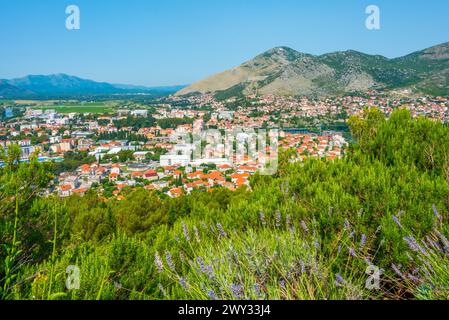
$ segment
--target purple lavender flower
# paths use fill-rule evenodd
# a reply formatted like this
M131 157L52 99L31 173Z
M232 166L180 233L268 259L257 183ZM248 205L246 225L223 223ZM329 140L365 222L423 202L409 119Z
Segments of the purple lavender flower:
M200 270L203 274L205 271L205 264L202 258L201 257L197 257L197 259L196 260L200 268Z
M424 248L421 247L413 236L407 236L403 238L407 243L410 249L413 251L427 255L425 254L427 254Z
M398 218L399 217L394 216L392 217L394 222L402 229L403 227Z
M366 236L367 235L363 234L362 233L359 247L359 251L362 251L364 249L366 242Z
M289 227L290 227L291 223L291 218L289 214L287 214L286 217L286 226Z
M227 237L227 235L222 226L220 223L217 223L216 225L219 232L219 235L222 237Z
M407 277L411 280L416 283L419 283L420 281L421 280L417 277L409 273L408 275L407 273Z
M161 273L162 272L164 267L163 264L163 263L157 251L155 253L155 264L157 268L159 273Z
M280 280L279 285L280 283L280 287L284 290L286 289L285 282L285 280Z
M278 227L279 229L281 222L281 218L282 220L281 214L279 210L277 210L276 213L275 220L277 229Z
M210 279L214 279L214 274L213 267L210 265L206 265L205 268L205 272L208 276Z
M306 268L304 263L301 259L300 261L301 270L300 268L301 275L302 274L306 272Z
M259 297L260 295L260 285L257 283L255 283L253 287L254 287L254 289L255 295Z
M168 296L167 295L165 290L162 284L160 283L159 282L158 287L164 297Z
M432 207L434 214L439 221L440 219L441 221L442 217L439 213L437 209L435 204L433 204Z
M214 274L213 269L211 265L206 265L203 260L202 257L197 257L196 261L199 266L199 268L198 272L200 272L207 275L210 279L212 279L214 278Z
M443 244L444 244L445 248L448 248L449 246L449 240L440 232L436 229L434 229L435 234L437 235Z
M348 247L349 254L353 257L356 257L356 255L355 251L352 247Z
M242 299L243 295L243 287L241 285L237 284L231 284L230 288L231 288L232 293L235 299Z
M427 243L423 240L421 240L422 245L423 243L424 248L420 247L419 247L421 251L422 254L427 255L427 251L435 252L427 245Z
M305 222L303 221L305 220L301 220L300 224L301 224L302 229L307 233L309 232L309 230Z
M428 236L426 236L426 239L429 244L433 247L439 251L437 252L444 253L439 244Z
M170 270L175 271L175 267L170 252L166 251L165 256L166 254L166 260L168 267L169 265Z
M349 231L351 227L351 226L348 220L346 219L345 218L344 225L344 229Z
M213 300L217 300L217 297L214 291L212 290L213 289L209 290L208 294L209 298Z
M186 281L184 277L179 277L178 282L187 290L188 290L188 286Z
M182 221L182 226L185 239L190 242L190 237L187 225L183 222Z
M259 213L259 217L262 224L264 226L266 225L265 216L263 211L260 211Z
M193 226L194 233L196 241L199 242L200 242L199 234L198 230L196 226Z
M396 274L400 276L402 279L406 280L406 278L402 272L400 271L399 267L394 264L391 264L392 269L394 270Z
M339 274L336 274L335 277L336 277L335 284L338 286L346 286L347 284L346 280Z

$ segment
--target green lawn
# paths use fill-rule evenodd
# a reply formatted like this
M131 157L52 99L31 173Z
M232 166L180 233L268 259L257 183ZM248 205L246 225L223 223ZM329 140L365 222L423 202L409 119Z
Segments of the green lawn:
M103 113L114 112L114 106L108 103L97 102L93 102L95 103L71 104L47 105L34 107L34 109L43 109L41 110L53 109L60 113L74 113L72 112L81 113Z

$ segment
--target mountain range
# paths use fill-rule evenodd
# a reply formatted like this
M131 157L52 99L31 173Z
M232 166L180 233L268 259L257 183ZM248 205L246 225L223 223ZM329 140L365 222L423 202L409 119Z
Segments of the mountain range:
M401 93L415 94L449 95L449 42L428 48L399 58L390 59L380 55L371 55L351 50L318 55L302 53L287 47L276 47L263 53L235 68L211 76L178 91L175 95L184 95L196 93L212 93L218 98L224 99L253 94L299 95L318 96L332 96L364 91L372 89L378 89Z
M65 74L54 74L52 75L30 75L20 78L8 80L0 80L0 98L30 98L60 96L106 95L111 94L136 94L140 93L155 94L167 94L174 93L185 86L150 87L116 84L112 84L104 82L98 82L77 77Z
M95 95L126 94L169 94L184 95L196 93L212 93L219 99L248 96L252 94L303 95L319 97L341 95L356 92L362 92L372 89L379 89L401 94L425 94L449 96L449 43L445 43L398 58L390 59L380 55L371 55L351 50L318 55L303 53L287 47L275 47L234 68L209 77L189 86L155 87L136 86L93 81L65 74L41 75L31 75L9 80L0 80L0 99L21 98L63 97Z

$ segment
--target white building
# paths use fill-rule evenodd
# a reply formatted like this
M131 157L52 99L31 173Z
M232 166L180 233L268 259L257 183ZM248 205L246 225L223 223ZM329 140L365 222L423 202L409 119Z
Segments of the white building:
M147 117L148 115L148 110L140 109L142 110L138 109L140 110L135 110L131 111L131 115L138 117Z
M185 166L189 164L190 160L190 156L188 155L177 155L171 154L169 155L161 155L160 158L160 165L163 166Z

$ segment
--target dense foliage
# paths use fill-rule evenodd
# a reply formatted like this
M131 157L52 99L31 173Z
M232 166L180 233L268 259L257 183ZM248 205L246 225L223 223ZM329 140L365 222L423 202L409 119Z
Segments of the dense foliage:
M6 299L237 299L447 299L449 292L446 284L449 280L449 223L449 193L447 159L449 128L425 118L414 119L404 110L395 111L388 121L376 108L348 121L355 141L344 158L332 161L310 159L303 162L292 162L293 149L281 154L279 172L273 176L253 176L251 180L252 190L240 189L234 192L218 188L213 192L194 192L190 195L172 199L141 189L129 192L123 201L105 200L92 191L83 197L75 196L63 199L37 196L36 191L48 181L45 165L36 163L16 165L12 157L1 173L1 233L0 274L1 296ZM73 264L80 269L80 286L78 290L67 290L66 285L66 269ZM379 289L367 287L367 268L381 272Z
M90 164L96 161L95 156L89 155L87 151L83 151L77 152L69 151L64 154L64 160L55 164L55 170L56 174L64 172L72 172L76 170L80 166L84 164Z
M178 127L180 125L188 124L192 124L193 122L193 118L161 118L163 119L158 119L157 123L162 129L166 129L170 128L174 129Z
M129 116L125 118L113 121L115 127L119 129L126 127L131 127L136 131L142 128L154 126L155 120L150 114L148 117L137 117Z

